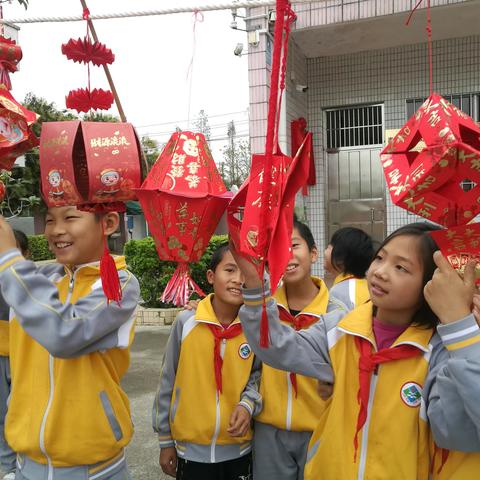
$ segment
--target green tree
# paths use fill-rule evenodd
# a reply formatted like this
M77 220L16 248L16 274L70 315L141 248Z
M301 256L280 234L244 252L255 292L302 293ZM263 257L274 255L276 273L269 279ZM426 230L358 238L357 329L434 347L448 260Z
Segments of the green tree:
M147 136L143 136L141 139L141 145L146 161L148 169L149 171L157 159L160 153L164 146L160 146L156 140L151 138Z
M230 189L234 185L238 187L243 183L249 174L250 166L250 151L249 142L245 140L239 140L236 135L236 130L234 121L232 120L228 125L227 131L228 143L222 150L223 160L220 165L220 172L226 185Z
M202 133L205 137L206 141L209 142L211 135L211 128L209 122L208 116L205 111L201 109L193 124L196 132Z

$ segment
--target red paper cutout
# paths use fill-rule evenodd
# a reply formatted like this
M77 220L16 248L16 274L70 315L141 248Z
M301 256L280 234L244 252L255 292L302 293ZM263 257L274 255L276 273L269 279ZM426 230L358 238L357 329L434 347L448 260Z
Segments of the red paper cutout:
M463 225L431 232L430 233L440 249L442 253L448 260L454 269L462 273L469 260L474 260L480 263L480 223L471 223L473 224Z
M383 150L381 157L386 180L393 202L397 205L430 220L446 226L465 224L480 212L480 129L470 117L437 94L433 93ZM469 191L465 193L460 185L463 180L471 180L477 185ZM419 151L413 150L422 139L426 145Z
M132 125L127 123L91 122L70 121L66 122L43 122L40 143L40 165L43 196L47 206L78 205L90 211L124 211L124 205L117 203L135 199L135 189L139 187L141 182L141 153L138 139Z
M199 260L203 254L214 231L231 197L227 191L216 166L205 138L202 134L189 132L176 132L171 137L137 193L160 259L180 262L179 266L166 289L162 299L183 306L196 288L191 282L186 263Z
M92 42L90 38L84 37L83 39L79 38L77 40L71 39L65 44L62 45L61 49L62 53L70 60L80 63L91 63L97 66L99 66L113 63L115 56L110 49L100 42Z
M112 106L114 99L112 92L101 89L94 89L90 91L87 89L80 88L69 92L68 96L66 98L66 104L67 108L75 109L79 112L83 112L85 113L91 110L107 110Z

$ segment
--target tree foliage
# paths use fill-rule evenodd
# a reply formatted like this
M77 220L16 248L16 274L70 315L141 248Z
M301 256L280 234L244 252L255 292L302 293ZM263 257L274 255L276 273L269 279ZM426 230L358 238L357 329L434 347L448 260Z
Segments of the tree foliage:
M196 132L202 133L205 137L206 141L209 142L211 137L211 128L209 122L208 116L205 111L201 109L195 120L193 124Z
M234 185L238 187L245 181L249 173L251 163L249 141L237 139L236 130L234 121L232 120L228 125L227 133L228 139L228 143L222 150L223 160L220 166L220 172L225 183L228 189L231 189Z

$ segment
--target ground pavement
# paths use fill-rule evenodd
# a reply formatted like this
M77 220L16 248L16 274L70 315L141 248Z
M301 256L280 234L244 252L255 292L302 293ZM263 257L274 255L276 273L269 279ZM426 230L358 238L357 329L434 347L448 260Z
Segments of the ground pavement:
M151 424L151 412L153 399L157 388L161 361L171 327L145 327L139 326L136 330L135 340L132 349L130 368L122 383L130 399L133 419L135 427L135 433L132 441L127 449L127 458L132 480L160 480L173 479L163 474L158 464L159 449L156 436L153 432Z

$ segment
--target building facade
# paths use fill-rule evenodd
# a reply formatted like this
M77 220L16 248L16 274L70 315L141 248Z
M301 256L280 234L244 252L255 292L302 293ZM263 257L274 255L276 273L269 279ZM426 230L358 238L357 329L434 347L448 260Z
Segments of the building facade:
M290 154L290 124L293 119L304 117L314 138L314 155L317 181L306 197L299 197L297 205L311 227L321 253L335 229L349 225L361 227L379 240L403 224L419 218L393 205L386 190L379 154L387 139L403 125L429 94L428 55L425 8L417 9L408 27L404 23L417 0L328 0L308 3L293 3L297 18L290 40L285 94L279 136L281 149ZM476 120L480 121L480 38L478 24L480 16L480 0L431 0L433 43L433 88ZM264 7L248 11L247 30L260 32L257 36L250 34L248 39L259 40L249 44L250 132L252 153L262 152L264 147L269 85L272 39L269 34L274 18ZM319 262L317 273L323 273Z

